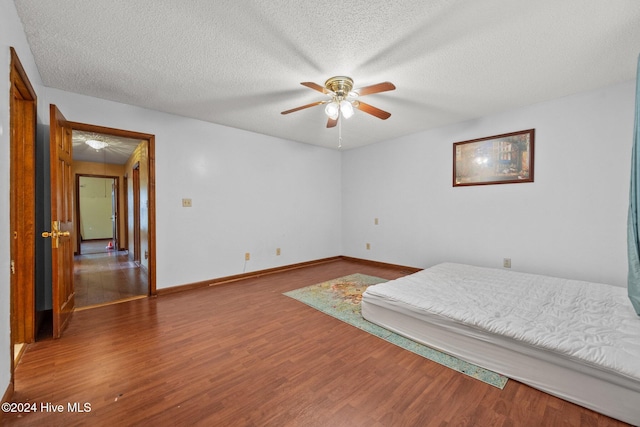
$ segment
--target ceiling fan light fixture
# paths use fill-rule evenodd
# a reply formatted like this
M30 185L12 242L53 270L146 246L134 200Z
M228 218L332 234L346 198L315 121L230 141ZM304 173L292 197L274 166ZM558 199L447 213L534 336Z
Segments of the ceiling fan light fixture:
M335 76L326 80L324 86L313 82L301 82L300 84L308 88L329 96L322 101L318 101L280 112L284 115L320 105L325 105L324 109L325 113L329 118L326 125L327 128L333 128L338 126L339 140L338 148L342 146L341 127L340 114L344 119L348 119L353 116L356 109L385 121L392 115L385 111L359 101L359 97L397 89L394 84L387 81L359 88L354 90L353 80L349 77L343 76Z
M331 101L333 102L328 103L326 107L325 108L325 112L327 116L333 120L337 119L340 112L340 105L335 101Z
M340 103L340 110L342 114L345 119L348 119L353 116L354 112L353 106L350 102L346 100L342 100Z
M86 144L98 151L101 149L106 148L109 144L106 142L98 140L90 139L85 141Z

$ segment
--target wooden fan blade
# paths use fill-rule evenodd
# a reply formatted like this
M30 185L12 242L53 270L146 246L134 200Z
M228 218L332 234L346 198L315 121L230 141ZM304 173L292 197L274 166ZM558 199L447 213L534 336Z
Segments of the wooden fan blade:
M317 102L316 102L308 104L292 109L281 112L283 115L298 111L304 109L312 107L326 103L326 101L319 101Z
M387 119L392 115L387 112L362 102L354 102L354 107L355 107L364 112L370 114L383 120Z
M327 124L326 128L331 128L336 126L338 122L338 119L335 119L329 118Z
M313 82L301 82L301 85L305 86L309 88L320 92L324 94L333 93L333 92L320 85Z
M394 90L396 89L395 85L390 82L385 82L377 84L357 89L354 91L361 96L388 91Z

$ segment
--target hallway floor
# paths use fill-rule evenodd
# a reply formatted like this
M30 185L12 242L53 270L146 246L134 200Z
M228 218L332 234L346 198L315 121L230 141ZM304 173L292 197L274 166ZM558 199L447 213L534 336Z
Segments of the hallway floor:
M83 254L74 257L74 265L75 307L80 308L96 305L100 305L141 296L146 296L148 292L148 278L146 272L129 259L127 251L106 250L107 240L99 240L99 241L83 242L81 250Z

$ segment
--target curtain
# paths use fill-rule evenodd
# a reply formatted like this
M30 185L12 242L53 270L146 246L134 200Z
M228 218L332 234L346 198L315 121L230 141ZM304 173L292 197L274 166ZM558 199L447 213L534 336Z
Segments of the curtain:
M639 153L640 147L640 55L638 61L638 67L636 83L636 94L635 121L633 139L629 206L627 235L629 271L628 276L628 295L636 312L640 317L640 237L638 227L638 220L640 216L640 158Z

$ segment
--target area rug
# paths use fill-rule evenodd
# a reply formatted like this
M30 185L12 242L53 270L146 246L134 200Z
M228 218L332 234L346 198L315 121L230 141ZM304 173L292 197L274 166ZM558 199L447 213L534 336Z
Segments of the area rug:
M358 273L287 292L283 294L304 303L320 311L423 357L501 389L506 385L508 379L501 375L466 362L406 338L372 323L362 317L360 304L364 290L371 285L388 281L386 279L370 276Z

